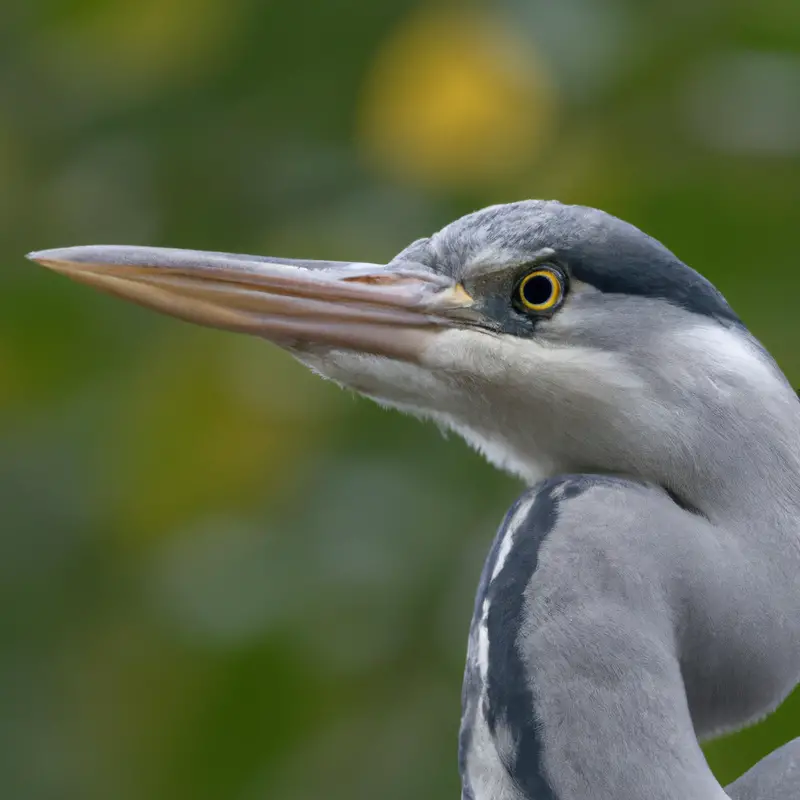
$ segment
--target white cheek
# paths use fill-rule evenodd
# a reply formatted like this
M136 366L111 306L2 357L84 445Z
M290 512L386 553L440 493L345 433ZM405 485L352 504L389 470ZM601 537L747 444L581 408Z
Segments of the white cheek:
M295 357L318 374L343 386L370 397L420 413L447 406L449 388L429 370L416 364L390 360L383 357L340 350L330 350L323 353L295 353Z
M532 483L550 474L572 468L579 460L574 451L583 446L585 425L606 413L616 415L622 394L631 397L639 382L615 354L573 345L567 346L461 329L431 335L416 364L400 362L381 357L333 349L296 355L302 362L324 376L390 407L434 420L440 425L456 432L497 467Z
M475 331L453 330L444 332L435 338L422 354L421 363L432 371L446 371L461 378L464 388L479 392L481 388L495 400L499 397L521 395L528 413L534 403L556 399L591 398L595 401L605 398L610 402L617 402L620 390L630 392L643 388L642 380L632 372L622 358L615 353L577 345L559 345L534 339L492 335Z
M422 364L432 371L448 372L468 381L470 376L484 379L490 376L495 377L507 370L509 356L513 356L506 340L511 337L502 337L487 333L460 329L444 331L431 340L427 348L422 352L420 360Z
M582 466L580 454L585 452L587 427L595 436L599 419L618 420L624 409L645 391L642 381L616 353L575 345L559 345L528 339L461 330L443 333L424 351L422 361L432 372L448 374L458 400L450 407L449 425L496 466L532 483L548 475ZM591 453L597 460L603 453Z

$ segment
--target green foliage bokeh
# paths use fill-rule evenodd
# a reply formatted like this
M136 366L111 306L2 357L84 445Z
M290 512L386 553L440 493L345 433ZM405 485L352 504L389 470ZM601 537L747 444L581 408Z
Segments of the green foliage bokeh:
M715 282L793 380L800 380L794 300L800 180L800 6L793 0L684 0L645 4L627 0L513 0L473 5L354 0L296 3L285 0L30 0L0 9L0 599L0 796L20 800L174 800L457 797L456 748L461 671L474 585L494 529L520 487L433 429L342 393L261 341L190 327L71 284L22 260L28 250L75 244L118 242L379 262L462 213L493 202L544 196L601 207L651 232ZM729 781L771 749L800 733L800 700L795 696L765 723L707 747L720 780Z

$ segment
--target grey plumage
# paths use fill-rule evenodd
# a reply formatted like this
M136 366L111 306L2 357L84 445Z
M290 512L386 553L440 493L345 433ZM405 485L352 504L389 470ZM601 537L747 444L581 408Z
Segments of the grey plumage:
M789 693L800 677L800 532L800 402L776 364L712 285L654 239L601 211L551 202L527 201L478 211L407 247L385 267L140 248L72 248L35 254L31 257L76 279L192 321L259 335L279 344L320 374L375 399L457 431L498 466L517 474L531 487L514 505L498 533L481 577L469 639L459 751L464 800L785 800L800 796L797 741L764 760L724 792L705 762L698 739L745 725L768 713ZM521 295L525 280L544 268L552 295L543 302Z
M767 756L727 788L729 795L736 800L782 800L799 797L798 788L800 784L800 738L797 738Z
M603 476L575 475L546 480L521 497L501 528L481 582L472 624L465 681L461 745L464 797L553 799L565 797L686 798L723 797L703 758L692 729L706 735L747 722L782 699L795 674L790 663L776 671L771 647L789 653L780 625L768 620L782 605L773 601L769 586L734 597L730 587L741 587L741 575L748 573L747 556L723 557L711 525L700 518L697 527L688 525L681 510L661 488ZM773 764L767 778L786 793L765 795L788 799L800 788L800 778L783 762ZM753 641L753 608L763 606L761 642ZM730 797L746 797L733 785ZM654 548L651 536L665 535Z
M395 262L420 262L460 280L475 272L479 278L487 266L496 266L499 254L527 263L531 255L543 249L551 250L554 256L567 262L577 278L607 294L622 294L668 300L693 312L739 323L738 318L718 290L700 274L683 263L661 243L626 222L593 208L564 205L558 202L529 200L484 209L455 221L431 238L419 240L396 256ZM479 259L476 270L475 254L490 255L489 260Z

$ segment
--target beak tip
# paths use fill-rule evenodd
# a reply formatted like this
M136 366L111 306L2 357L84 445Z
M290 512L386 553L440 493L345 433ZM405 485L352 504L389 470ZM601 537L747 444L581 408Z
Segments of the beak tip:
M58 249L49 249L38 251L31 251L24 256L28 260L49 268L55 268L59 263L66 264L77 259L72 258L67 251L71 248L62 248Z
M24 258L44 266L48 266L53 263L56 259L55 257L58 251L55 250L43 250L39 251L33 251L26 254Z

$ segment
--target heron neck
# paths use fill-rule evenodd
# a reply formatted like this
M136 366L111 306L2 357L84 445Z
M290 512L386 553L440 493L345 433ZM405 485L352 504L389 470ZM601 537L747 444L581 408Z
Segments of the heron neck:
M791 419L761 420L755 431L748 430L748 420L730 421L721 436L710 436L696 448L695 459L660 484L673 492L675 499L708 519L723 540L735 537L756 557L780 553L787 558L800 558L800 402Z
M708 769L697 736L736 727L773 708L795 684L800 658L800 605L795 588L796 565L788 568L776 547L752 567L755 552L712 520L682 509L662 489L618 478L584 475L550 478L523 495L502 526L484 570L475 609L465 683L462 763L467 799L522 798L534 800L722 800L728 796Z

